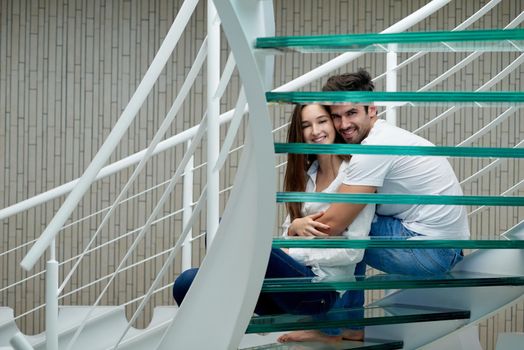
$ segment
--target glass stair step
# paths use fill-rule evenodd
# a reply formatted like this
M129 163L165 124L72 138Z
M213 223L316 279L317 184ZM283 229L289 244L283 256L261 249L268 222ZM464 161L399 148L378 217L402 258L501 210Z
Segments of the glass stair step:
M500 275L461 271L441 275L429 276L414 276L390 274L382 274L370 276L340 276L289 278L277 278L265 279L264 283L262 287L262 292L288 292L311 291L340 290L361 290L386 289L440 288L480 286L507 286L524 285L524 276L506 275Z
M310 53L317 52L383 52L416 52L420 51L437 52L473 52L477 51L492 52L524 52L524 29L512 29L506 30L492 29L490 30L444 31L422 32L410 32L381 34L377 33L301 36L261 37L256 40L255 49L270 49L288 52Z
M353 203L368 204L372 203L383 204L440 204L444 205L501 206L524 206L524 197L514 196L461 196L439 195L418 195L371 193L362 194L356 193L349 194L343 193L302 192L276 192L276 201L279 203L292 202L312 202L335 203Z
M402 239L376 236L370 237L364 237L360 239L348 238L341 236L321 237L312 236L308 237L279 237L273 239L273 247L278 248L356 248L360 249L379 248L450 248L473 249L524 249L524 239L509 239L503 236L471 239L467 240L441 238L437 239L421 236L416 239Z
M289 315L291 314L268 316L256 316L252 318L245 333L275 332L284 331L314 329L337 327L363 326L421 322L445 320L468 319L470 316L470 311L466 310L461 310L399 304L347 309L336 309L332 310L327 313L312 316L304 315Z
M330 344L318 342L301 342L277 343L253 347L245 348L242 350L311 350L386 350L403 349L403 341L375 339L365 339L363 342L359 341L344 341L334 344Z
M474 91L446 91L416 92L412 91L394 92L345 91L328 91L324 92L312 91L294 91L292 92L266 92L266 101L272 103L298 103L302 104L321 103L327 104L340 103L355 103L366 104L373 103L378 106L403 106L408 104L414 106L461 106L500 107L515 106L524 103L524 92L506 91L482 91L478 92Z
M405 146L383 145L340 144L318 144L296 143L274 143L275 153L306 154L368 154L424 156L468 157L476 157L517 158L524 158L524 149L520 148L470 147L440 146Z

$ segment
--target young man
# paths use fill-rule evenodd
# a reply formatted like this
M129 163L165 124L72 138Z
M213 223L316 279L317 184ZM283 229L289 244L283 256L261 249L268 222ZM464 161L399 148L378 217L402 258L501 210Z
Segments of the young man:
M338 193L378 193L424 195L463 195L462 191L452 168L445 157L372 155L358 154L352 156L343 184L339 189ZM371 227L370 236L399 238L404 239L420 236L430 237L436 239L469 239L469 230L466 212L464 206L384 204L376 207L376 217ZM376 106L347 103L329 106L335 127L347 143L371 145L434 146L429 141L377 118ZM381 249L367 249L362 261L375 268L388 273L419 275L438 274L450 271L453 266L462 259L461 249ZM289 230L291 234L302 235L338 235L341 230L349 225L365 205L359 204L333 203L326 212L295 220ZM368 72L361 70L356 73L339 75L329 78L323 91L373 91L374 87Z

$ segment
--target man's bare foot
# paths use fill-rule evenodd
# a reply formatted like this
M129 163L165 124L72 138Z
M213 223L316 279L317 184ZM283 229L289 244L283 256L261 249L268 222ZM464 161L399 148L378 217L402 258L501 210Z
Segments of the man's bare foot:
M317 342L332 343L339 342L343 339L341 335L335 336L331 336L323 333L317 330L304 330L300 331L296 331L284 334L276 340L281 343L290 342L301 342L312 341Z
M360 330L344 329L341 334L341 335L344 340L363 341L364 339L364 330Z

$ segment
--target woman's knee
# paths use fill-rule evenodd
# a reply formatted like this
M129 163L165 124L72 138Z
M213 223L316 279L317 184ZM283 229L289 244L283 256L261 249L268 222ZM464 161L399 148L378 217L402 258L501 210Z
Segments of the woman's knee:
M198 271L198 268L193 268L185 271L180 274L175 281L173 287L173 296L177 304L180 305L185 297Z

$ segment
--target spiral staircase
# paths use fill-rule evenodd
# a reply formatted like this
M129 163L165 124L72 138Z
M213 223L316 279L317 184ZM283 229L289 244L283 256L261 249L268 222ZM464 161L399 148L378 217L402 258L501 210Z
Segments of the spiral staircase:
M521 13L505 29L476 31L462 30L428 33L404 32L418 20L446 5L450 1L433 1L402 22L379 34L295 37L274 37L273 3L265 0L215 0L216 14L209 5L210 27L222 25L243 85L235 110L229 113L230 126L220 152L214 159L208 158L208 183L186 220L183 232L131 320L126 320L123 306L81 306L58 306L58 297L63 288L58 282L58 265L53 252L56 237L72 211L89 186L107 168L102 168L163 67L197 1L186 0L150 68L108 139L78 182L69 187L70 194L59 211L22 261L22 267L29 271L48 249L46 301L46 333L29 337L18 331L12 309L0 308L0 349L237 349L294 349L296 344L275 344L275 334L290 330L332 327L366 326L366 340L362 342L344 342L335 346L307 343L299 345L304 349L413 349L438 344L522 298L524 293L524 221L496 238L474 236L471 240L446 239L394 241L380 238L366 240L324 239L285 239L272 237L277 202L304 201L492 206L524 206L524 197L506 195L449 197L397 195L329 195L298 193L276 193L275 153L366 153L422 155L454 157L483 157L495 159L523 158L524 152L518 144L515 148L459 147L386 147L377 149L359 145L333 145L312 149L307 145L274 144L267 103L312 103L373 102L385 108L386 119L395 122L396 108L423 105L457 108L474 105L478 107L502 106L509 109L507 114L517 112L524 100L522 92L487 92L490 84L476 92L397 92L394 87L385 92L351 93L295 92L308 82L326 75L363 54L386 53L396 66L395 52L471 52L473 56L483 52L524 52L524 29L515 29L524 19ZM397 275L344 276L328 279L263 279L265 266L271 247L348 248L377 249L385 247L407 247L418 248L451 247L474 250L449 274L422 278ZM218 215L209 219L208 230L214 232L199 272L181 308L157 307L149 327L139 330L131 326L148 298L160 287L159 282L183 244L206 199L214 202L213 177L227 156L245 113L246 103L249 107L248 132L234 186L218 226ZM295 315L257 316L252 315L259 291L288 292L308 290L351 290L389 290L388 295L360 310L332 310L321 319ZM289 52L344 52L339 58L308 74L304 81L296 81L272 91L273 55ZM192 130L191 143L164 192L169 194L186 168L196 147L207 131L209 141L218 124L218 109L211 104L200 126ZM135 161L137 174L154 153L179 107L178 98L146 151ZM207 53L210 62L216 27L202 46L188 79L188 90ZM137 235L139 241L156 217L155 211ZM221 90L221 83L217 80L209 88ZM126 266L126 256L114 273ZM218 68L210 63L207 75ZM114 201L117 206L123 194Z

